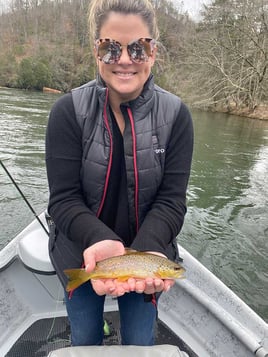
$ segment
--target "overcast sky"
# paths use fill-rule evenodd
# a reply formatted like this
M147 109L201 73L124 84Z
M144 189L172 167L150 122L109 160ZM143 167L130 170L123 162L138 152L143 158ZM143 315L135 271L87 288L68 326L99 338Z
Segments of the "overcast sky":
M188 11L189 15L190 15L195 18L198 18L198 15L201 8L204 3L207 4L211 2L213 0L172 0L173 2L181 8L181 4L183 4L183 9L184 11ZM0 0L0 11L8 7L10 0Z
M208 4L213 0L183 0L185 1L177 0L173 0L175 4L179 4L183 3L183 6L184 10L187 10L189 14L195 18L199 16L198 15L201 9L203 4Z

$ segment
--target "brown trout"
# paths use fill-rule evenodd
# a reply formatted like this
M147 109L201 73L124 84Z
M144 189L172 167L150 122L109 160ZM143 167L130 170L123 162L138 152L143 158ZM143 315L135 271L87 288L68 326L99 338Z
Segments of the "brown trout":
M84 270L86 269L67 269L63 271L69 279L66 289L66 291L72 291L90 279L116 279L121 282L126 281L130 278L143 279L150 277L151 278L169 279L182 278L185 270L182 266L166 258L153 254L142 252L130 251L123 255L112 257L98 262L94 270L89 273Z

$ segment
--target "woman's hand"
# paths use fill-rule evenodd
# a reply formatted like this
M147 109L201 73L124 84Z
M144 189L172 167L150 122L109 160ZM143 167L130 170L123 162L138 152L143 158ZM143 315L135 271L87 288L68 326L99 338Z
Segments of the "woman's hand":
M126 282L121 282L116 279L105 279L91 280L93 288L98 295L111 295L116 297L124 295L125 293L132 292L149 294L153 294L157 292L167 291L174 285L175 281L172 279L164 279L166 280L149 278L143 279L139 279L129 278Z
M125 248L122 242L114 240L104 240L90 246L89 248L85 249L83 254L84 260L85 270L90 273L95 267L97 262L114 256L123 255L125 252ZM97 280L91 280L93 288L98 295L104 295L108 294L118 296L123 295L128 288L126 284L123 289L120 284L116 286L112 279L105 279L101 280L99 279Z
M125 293L132 292L151 294L163 291L167 291L174 285L175 281L171 279L167 279L163 280L158 278L154 279L154 278L139 279L129 278L126 282L121 282L116 279L103 279L91 280L93 288L98 295L111 295L116 297L124 295ZM104 240L91 246L84 251L84 260L86 272L90 272L94 269L97 262L113 256L123 255L125 251L124 245L120 241L108 240ZM150 253L164 256L163 254L156 252L150 252Z
M84 260L85 268L87 272L91 272L95 267L97 262L114 256L123 255L125 252L125 248L122 242L114 240L103 240L90 246L89 248L85 249L83 254Z

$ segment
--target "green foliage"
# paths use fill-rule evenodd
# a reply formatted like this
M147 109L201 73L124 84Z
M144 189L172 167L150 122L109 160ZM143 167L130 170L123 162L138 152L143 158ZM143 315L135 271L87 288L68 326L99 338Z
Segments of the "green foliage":
M51 73L48 65L47 65L40 60L33 58L26 58L21 61L18 70L18 74L17 83L19 88L26 89L32 89L41 90L45 86L50 86L51 82Z
M44 0L29 3L27 9L22 3L16 2L16 6L10 14L2 14L0 22L0 29L3 38L8 40L2 44L7 47L11 44L13 54L18 64L18 70L14 69L13 76L17 77L17 86L21 88L41 89L43 85L69 92L72 87L78 86L95 77L96 65L88 39L87 26L87 12L88 0L71 0L51 1ZM169 61L180 61L179 55L176 49L182 37L177 34L187 32L187 23L191 23L184 16L179 14L172 1L164 0L153 1L158 16L161 35L162 49L167 48L171 55L170 59L166 54L166 50L161 52L155 73L159 74L159 80L164 88L170 88L169 78L174 77L170 72L171 68ZM0 77L0 85L3 83ZM14 32L14 37L10 36Z
M160 42L158 46L157 60L153 70L158 85L182 97L186 103L204 107L217 106L231 110L234 105L238 108L253 108L260 103L268 100L267 8L263 6L263 0L215 0L203 8L202 21L196 23L174 5L174 0L152 0L157 16L160 33ZM45 85L65 92L94 78L96 74L96 65L88 39L87 26L87 12L88 0L65 0L55 1L42 0L38 1L24 2L15 1L16 5L10 13L0 15L0 85L41 90Z
M48 66L44 63L42 61L38 61L34 66L34 71L36 80L35 89L42 90L42 88L46 86L49 87L51 84L51 74L49 66Z
M21 56L25 55L25 47L21 45L17 44L19 45L15 45L13 49L13 52L15 56Z
M19 89L20 88L29 89L34 88L35 84L35 78L33 68L33 64L31 59L27 58L25 59L23 59L20 64L18 70L18 77L17 81Z

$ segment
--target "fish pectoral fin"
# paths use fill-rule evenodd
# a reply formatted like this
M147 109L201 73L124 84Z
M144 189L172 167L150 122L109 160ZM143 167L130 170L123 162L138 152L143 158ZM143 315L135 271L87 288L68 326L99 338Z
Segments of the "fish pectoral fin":
M124 282L128 280L130 277L131 276L127 275L125 276L121 276L117 278L116 277L116 281L120 282Z
M162 275L157 271L158 272L154 272L154 277L157 278L162 279Z

